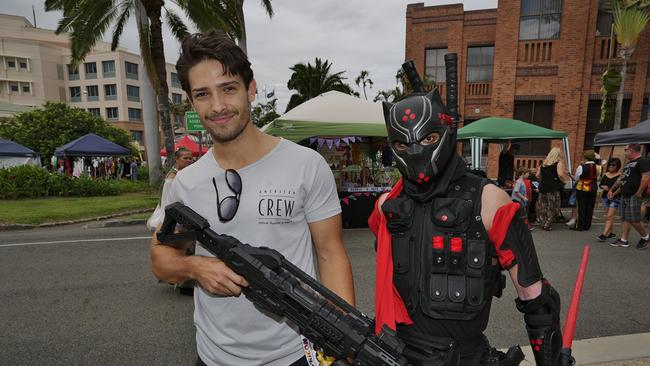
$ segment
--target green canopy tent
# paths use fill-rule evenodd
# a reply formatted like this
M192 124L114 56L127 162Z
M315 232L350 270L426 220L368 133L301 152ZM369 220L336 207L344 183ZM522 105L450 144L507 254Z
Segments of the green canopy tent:
M513 119L498 117L488 117L476 121L458 130L458 140L470 140L471 145L472 163L472 169L480 169L480 159L483 142L488 142L497 143L507 141L527 140L536 139L559 139L563 140L565 154L569 171L572 169L571 164L569 145L567 134L562 131L558 131L541 127L536 125Z
M291 110L263 127L262 130L272 135L282 137L295 142L316 136L332 137L347 136L360 136L383 137L387 136L381 103L370 102L350 95L335 91L329 91L309 100Z

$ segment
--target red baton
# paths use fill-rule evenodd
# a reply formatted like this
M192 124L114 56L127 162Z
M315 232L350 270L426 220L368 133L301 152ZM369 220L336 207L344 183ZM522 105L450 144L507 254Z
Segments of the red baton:
M582 260L568 311L563 334L563 347L560 354L560 365L565 366L575 364L575 361L571 355L571 351L575 328L577 320L579 304L584 281L584 278L587 266L590 248L587 244L583 250Z

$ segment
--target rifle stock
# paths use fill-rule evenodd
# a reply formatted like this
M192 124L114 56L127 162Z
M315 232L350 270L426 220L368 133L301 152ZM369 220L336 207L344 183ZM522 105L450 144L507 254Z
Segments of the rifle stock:
M348 364L345 358L355 358L355 364L360 366L389 365L393 366L406 365L406 360L401 355L404 345L389 328L384 327L379 335L375 335L373 321L348 303L287 260L278 251L265 247L256 247L243 243L231 236L218 234L211 229L207 220L185 205L178 202L166 207L164 220L161 230L157 235L159 242L170 243L192 236L207 250L225 262L227 266L247 280L251 286L242 290L244 295L259 308L279 316L286 317L297 325L303 335L318 347L327 355L337 359L337 365ZM188 231L183 234L173 234L178 223Z

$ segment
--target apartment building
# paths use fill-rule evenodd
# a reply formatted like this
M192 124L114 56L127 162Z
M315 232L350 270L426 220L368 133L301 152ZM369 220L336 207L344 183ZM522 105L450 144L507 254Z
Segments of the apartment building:
M94 49L78 67L73 69L70 64L69 38L67 34L56 35L53 30L35 28L25 17L0 14L0 101L17 105L38 107L49 101L63 101L74 107L82 108L95 115L100 116L115 125L129 132L134 139L144 146L141 90L145 87L142 82L143 67L140 56L121 48L111 51L109 43L98 42ZM167 76L170 92L169 99L180 104L185 97L172 64L167 64ZM181 123L182 115L174 116L175 122Z
M612 16L601 7L607 0L499 0L497 9L465 11L462 4L438 6L426 6L422 3L408 5L406 13L406 59L413 59L419 72L432 78L444 88L444 53L455 52L459 57L459 74L460 110L466 124L486 116L498 116L518 119L568 133L574 167L581 159L583 150L592 147L594 135L599 132L612 129L613 121L603 124L599 123L601 99L601 76L607 66ZM627 70L622 127L630 127L647 118L650 89L648 70L650 54L650 38L646 30L642 35ZM560 142L534 141L523 143L517 162L534 168L552 145ZM488 155L488 176L496 176L498 145L490 145ZM612 64L620 70L620 61L612 60Z

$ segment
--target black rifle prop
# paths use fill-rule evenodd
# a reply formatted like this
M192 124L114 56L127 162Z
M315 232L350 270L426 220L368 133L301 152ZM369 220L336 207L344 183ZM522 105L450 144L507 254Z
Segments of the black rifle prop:
M208 221L187 206L177 202L166 207L164 220L161 230L156 236L161 243L171 243L195 239L207 250L223 261L227 266L247 280L250 286L243 289L244 295L260 309L287 318L297 325L303 335L323 351L324 355L333 357L337 360L334 365L350 365L345 358L354 358L354 365L362 366L387 365L395 366L406 365L406 360L401 354L404 346L392 330L385 326L377 337L374 333L374 325L373 321L287 260L278 251L265 247L255 247L241 242L234 237L218 234L211 229ZM178 223L187 231L177 234L173 233Z

